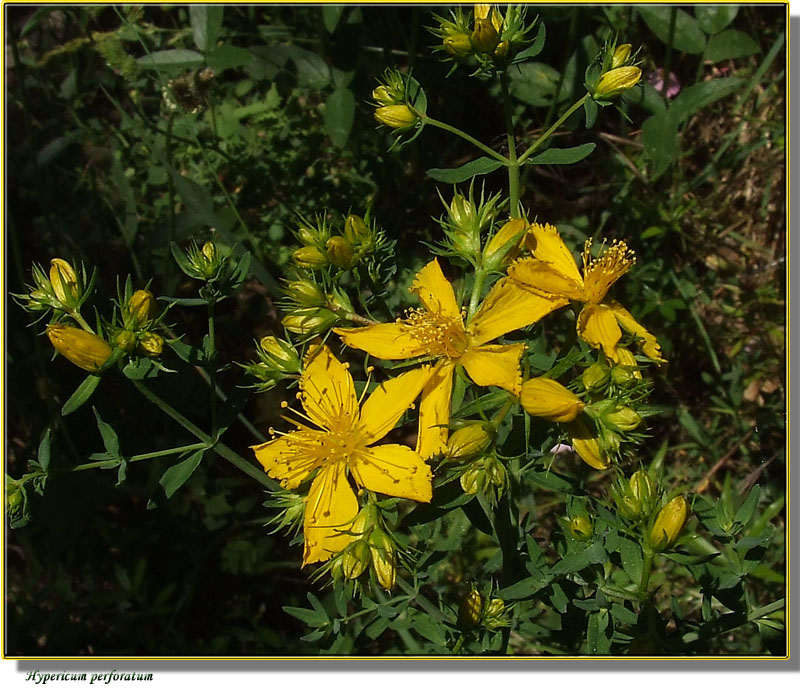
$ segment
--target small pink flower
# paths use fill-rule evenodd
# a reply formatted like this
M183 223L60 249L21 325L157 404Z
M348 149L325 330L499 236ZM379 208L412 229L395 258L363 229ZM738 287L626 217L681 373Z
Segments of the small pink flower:
M558 455L574 451L573 447L568 444L558 443L550 449L550 453L555 454L553 455Z
M680 92L681 88L680 82L675 74L670 72L668 80L666 95L670 99L675 97ZM663 69L657 69L652 72L648 78L648 82L661 94L663 87Z

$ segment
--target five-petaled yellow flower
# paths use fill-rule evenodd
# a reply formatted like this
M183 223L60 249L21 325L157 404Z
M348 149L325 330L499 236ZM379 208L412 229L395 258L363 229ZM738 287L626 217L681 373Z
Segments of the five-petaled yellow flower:
M582 272L554 226L534 223L525 239L533 256L519 260L507 269L509 278L523 289L551 300L556 309L572 300L583 302L584 306L577 319L577 333L592 347L602 349L609 360L626 365L635 365L635 360L630 351L618 345L622 335L621 327L643 340L642 351L653 360L664 362L657 339L633 318L630 313L616 301L606 297L608 290L635 263L635 257L624 241L615 241L597 258L591 258L591 239L586 241L582 255L584 267Z
M426 356L437 360L422 391L417 452L425 459L444 451L447 442L451 403L453 374L457 365L463 366L472 381L480 386L498 386L518 395L522 384L519 363L525 344L500 345L487 343L511 331L529 325L559 306L546 297L516 288L504 279L495 284L472 319L465 325L464 314L458 304L451 284L445 277L438 262L435 258L418 273L411 289L421 301L423 308L411 310L405 319L353 329L333 329L348 346L363 350L378 358L392 360Z
M267 473L288 489L295 488L316 471L306 501L304 524L305 551L303 565L326 560L346 547L354 537L350 532L353 521L359 511L359 505L348 477L358 486L387 495L429 502L432 496L431 471L422 458L410 448L398 444L372 445L390 431L419 394L430 373L429 367L413 370L379 385L360 407L352 377L345 365L339 362L327 346L313 346L306 358L298 395L305 410L304 421L291 420L297 429L266 443L252 447Z

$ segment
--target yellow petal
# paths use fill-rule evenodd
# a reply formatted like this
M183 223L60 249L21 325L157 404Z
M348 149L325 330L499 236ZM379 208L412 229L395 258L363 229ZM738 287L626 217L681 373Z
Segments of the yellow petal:
M359 328L345 329L333 329L347 346L364 351L375 357L389 360L410 358L425 354L426 350L412 334L412 330L401 321L393 323L378 324Z
M471 334L473 343L481 345L514 330L531 325L553 311L568 303L568 299L551 296L544 296L528 290L511 280L504 278L495 284L482 302L481 306L471 321L468 330Z
M256 446L250 446L256 455L256 459L263 465L268 475L280 481L285 488L294 488L304 481L317 466L317 461L314 455L303 450L314 446L322 436L324 432L308 431L297 431Z
M371 491L392 496L411 499L422 502L428 502L432 499L431 470L419 454L405 446L393 444L370 447L359 453L350 462L350 469L357 483Z
M444 360L435 367L430 378L423 389L419 414L419 430L416 448L417 452L424 460L444 451L447 442L452 393L452 379L455 365L449 360Z
M571 422L583 410L584 404L577 396L555 380L543 377L538 377L526 381L522 386L520 402L528 414L557 422Z
M617 344L622 336L622 333L612 310L605 306L589 304L585 306L579 315L577 322L577 330L579 335L591 346L598 349L602 348L606 356L611 360L615 360Z
M582 281L576 282L572 277L564 275L558 268L535 258L526 258L515 262L508 268L508 276L533 291L543 295L584 301L584 294Z
M341 551L355 538L348 533L359 510L357 499L346 478L344 463L333 463L321 468L313 482L306 501L304 528L305 545L303 565L329 559L332 555Z
M566 426L571 436L571 443L574 449L585 463L591 467L598 470L607 469L611 464L600 448L597 436L581 418L577 418Z
M574 257L564 242L555 226L548 224L542 225L538 223L534 223L529 231L526 241L534 257L539 260L548 264L557 272L578 286L582 286L583 282L582 277Z
M363 433L364 444L370 444L382 438L392 429L403 414L411 405L421 391L426 382L431 378L432 369L426 366L402 374L379 385L370 395L362 406L359 426Z
M519 363L525 347L522 343L511 345L484 345L468 348L458 361L466 370L470 377L478 386L499 386L519 396L522 380Z
M437 314L443 314L452 318L461 317L461 311L457 303L451 283L445 277L436 258L421 269L417 275L411 287L411 292L415 293L428 311Z
M628 367L632 367L632 373L635 378L640 379L642 378L642 374L638 369L638 364L633 354L627 348L618 346L615 351L616 355L614 361L619 364Z
M642 350L646 356L658 362L666 363L666 361L661 355L660 347L655 336L648 331L640 324L633 317L621 304L614 300L606 300L604 303L613 313L618 323L627 331L642 339L644 341L642 345Z
M304 360L304 370L300 380L301 399L308 416L319 426L329 429L338 429L355 424L358 414L358 402L352 378L346 366L338 360L327 346L312 346Z

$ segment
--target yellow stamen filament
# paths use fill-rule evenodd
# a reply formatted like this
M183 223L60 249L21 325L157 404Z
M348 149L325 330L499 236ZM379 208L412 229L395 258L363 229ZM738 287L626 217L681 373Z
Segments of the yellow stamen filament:
M596 258L591 257L592 239L587 239L582 255L584 267L583 273L586 302L597 304L601 302L612 285L629 270L636 260L635 254L624 241L613 240L610 246L606 249Z
M427 351L432 356L444 356L454 359L459 358L467 348L467 337L463 322L465 314L463 310L460 317L451 317L441 313L433 313L421 308L408 310L404 324L411 329L413 335Z

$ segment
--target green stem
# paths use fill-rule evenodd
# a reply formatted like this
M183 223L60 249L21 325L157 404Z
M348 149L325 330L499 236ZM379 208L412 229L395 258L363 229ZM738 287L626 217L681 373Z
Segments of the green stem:
M507 71L503 71L500 77L505 123L507 134L508 158L509 162L507 166L509 185L509 210L511 218L517 218L521 217L519 204L520 200L520 183L519 164L517 156L512 109L509 92Z
M186 429L190 433L202 441L207 448L213 448L215 452L244 473L255 479L268 489L273 490L278 489L278 483L268 477L264 472L253 465L224 444L214 440L148 388L141 381L131 380L131 382L143 396Z
M482 267L475 270L475 278L469 304L467 318L467 322L470 321L476 312L480 301L486 276L486 271Z
M74 319L84 330L90 333L94 334L95 332L82 316L76 309L73 309L68 312L70 317Z
M206 355L210 387L211 427L211 436L216 442L218 435L216 381L217 365L216 367L217 354L215 340L215 322L214 315L215 299L213 295L207 301L208 311L208 349Z
M643 547L644 558L638 591L639 599L644 601L647 597L647 590L652 569L654 554L648 546Z
M509 165L509 159L497 152L493 150L478 140L459 129L446 123L437 120L425 114L415 111L424 124L436 127L460 137L472 144L485 153L499 161L505 165Z
M457 655L460 651L465 641L466 637L464 633L461 633L452 651L452 655Z
M587 93L569 108L552 126L536 139L526 151L519 157L518 162L520 166L536 151L540 148L551 135L578 109L584 105L585 101L589 98L589 94Z

